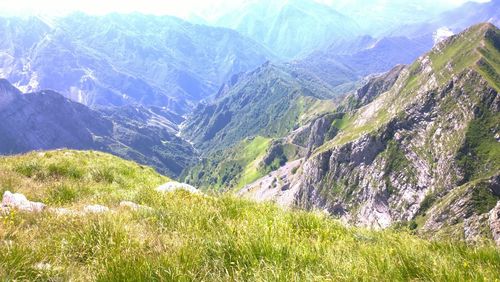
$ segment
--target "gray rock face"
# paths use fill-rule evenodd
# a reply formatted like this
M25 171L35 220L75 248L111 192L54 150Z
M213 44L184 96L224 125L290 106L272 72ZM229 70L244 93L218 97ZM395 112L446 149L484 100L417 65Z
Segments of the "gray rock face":
M304 178L296 204L305 208L320 207L340 216L348 216L352 222L363 226L386 227L395 221L408 221L416 216L422 202L427 194L440 189L444 194L463 182L464 175L457 163L455 157L465 135L467 124L474 119L474 113L481 103L474 99L477 94L485 104L481 105L493 110L497 107L498 99L496 91L490 88L475 72L471 71L455 79L444 88L431 91L424 94L406 109L404 117L396 118L378 130L375 134L367 135L346 144L316 154L306 161L303 167ZM453 111L442 113L442 105L448 98L458 102L460 106ZM472 93L465 93L461 90L469 83L477 86ZM445 142L452 136L458 141L454 145ZM337 214L339 204L343 207Z
M495 208L490 211L488 220L490 229L492 233L493 238L497 245L498 246L500 247L500 200L495 207Z

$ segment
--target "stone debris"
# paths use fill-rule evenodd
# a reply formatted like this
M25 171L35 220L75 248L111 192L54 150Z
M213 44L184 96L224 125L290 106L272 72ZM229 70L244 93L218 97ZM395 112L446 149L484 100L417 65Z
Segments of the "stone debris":
M131 209L135 211L143 209L144 210L154 210L150 207L146 206L137 204L133 202L129 201L121 201L119 205L122 207Z
M3 195L2 203L2 207L13 208L15 208L22 211L35 212L40 212L44 210L46 206L45 204L38 202L33 202L28 200L23 194L17 193L11 193L10 191L6 191Z
M107 212L109 211L109 208L105 206L99 205L88 205L84 207L83 212L86 213L90 213L97 214Z
M172 181L164 184L155 189L159 192L171 192L179 190L184 190L191 193L196 194L202 193L198 190L198 189L190 185L189 184Z

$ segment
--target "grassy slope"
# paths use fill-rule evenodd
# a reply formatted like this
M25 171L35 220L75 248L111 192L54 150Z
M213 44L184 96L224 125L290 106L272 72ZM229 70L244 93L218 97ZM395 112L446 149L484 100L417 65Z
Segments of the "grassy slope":
M271 139L259 136L247 139L240 142L233 147L212 153L206 159L196 166L191 169L185 179L191 183L198 187L217 190L226 189L239 189L263 176L264 173L259 165L263 158L271 143Z
M3 279L36 280L121 280L140 281L163 280L210 280L214 281L227 280L312 280L449 280L493 280L500 277L500 252L492 247L469 248L461 243L422 240L405 232L399 233L390 230L379 232L344 227L318 213L282 210L271 204L258 204L230 197L215 198L179 192L162 195L154 191L153 186L167 180L148 169L106 154L69 151L48 152L43 156L36 153L0 159L0 184L3 190L21 191L32 199L43 200L54 205L77 206L84 203L105 203L113 207L114 212L99 215L77 216L56 216L49 213L33 214L14 212L2 216L0 223L0 275ZM116 202L123 198L131 199L154 208L153 211L132 211L116 208ZM62 197L64 204L55 197L62 188L55 188L61 183L78 186L75 192L76 197Z

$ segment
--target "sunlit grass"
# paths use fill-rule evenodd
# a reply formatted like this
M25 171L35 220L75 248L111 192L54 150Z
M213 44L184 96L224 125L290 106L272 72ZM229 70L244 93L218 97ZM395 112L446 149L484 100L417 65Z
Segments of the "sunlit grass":
M182 191L162 195L154 190L155 184L166 179L149 170L106 154L75 152L71 151L68 156L63 152L52 152L42 158L35 154L0 160L0 186L9 185L9 190L25 193L31 199L50 199L54 205L62 204L76 208L78 204L100 201L109 205L114 211L105 214L78 216L57 216L51 213L33 214L14 212L4 215L0 221L0 277L6 280L51 280L152 281L156 280L179 281L219 281L223 280L256 281L392 281L396 280L475 281L495 281L500 275L500 252L493 247L470 247L458 242L425 241L403 231L398 232L389 230L381 232L345 227L321 213L284 210L272 204L258 204L229 196L217 197L190 194ZM51 163L58 163L69 157L69 163L78 160L79 177L75 179L71 169L53 176L48 168ZM133 211L118 207L117 203L122 197L149 206L154 210ZM31 160L40 177L16 168ZM99 178L90 173L98 164L100 169L109 170L112 177ZM80 180L85 190L78 190ZM68 186L56 188L59 182Z

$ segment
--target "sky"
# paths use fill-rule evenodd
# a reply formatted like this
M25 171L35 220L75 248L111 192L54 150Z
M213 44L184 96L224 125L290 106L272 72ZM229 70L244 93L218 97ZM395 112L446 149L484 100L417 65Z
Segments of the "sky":
M171 15L183 18L188 18L197 15L207 19L215 18L253 0L82 0L0 0L0 13L12 15L46 15L53 16L62 15L76 11L81 11L89 14L100 15L114 12L123 13L138 12L147 14L164 15ZM423 2L436 3L453 6L458 6L468 0L419 0ZM339 7L343 5L348 5L353 0L314 0ZM389 0L356 0L361 3L377 1L382 5L389 2ZM489 0L474 0L478 2L486 2ZM265 1L284 1L282 0L262 0ZM406 0L390 0L391 1L408 1Z

